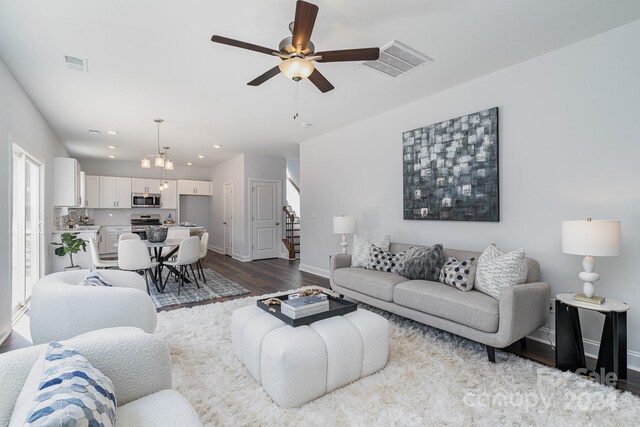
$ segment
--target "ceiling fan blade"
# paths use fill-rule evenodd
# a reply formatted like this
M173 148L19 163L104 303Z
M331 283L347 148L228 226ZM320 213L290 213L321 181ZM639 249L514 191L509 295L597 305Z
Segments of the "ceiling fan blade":
M213 35L210 41L214 42L249 50L271 55L275 52L277 52L277 50L264 47L245 42L240 41L224 37L223 36Z
M280 73L280 70L278 66L275 66L275 67L269 70L253 80L247 84L251 86L258 86L275 76Z
M334 87L316 68L308 78L323 94L334 89Z
M377 60L379 57L380 51L378 47L372 48L353 49L319 52L315 53L316 56L322 56L322 59L318 59L317 62L332 62L355 61L360 61Z
M292 39L292 44L294 48L298 49L298 51L305 51L308 47L318 10L318 6L301 0L298 0L296 4L296 9L295 16Z

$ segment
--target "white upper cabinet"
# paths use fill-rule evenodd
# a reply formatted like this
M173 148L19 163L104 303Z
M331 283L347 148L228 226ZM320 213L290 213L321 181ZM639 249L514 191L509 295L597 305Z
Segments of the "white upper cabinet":
M132 178L110 177L105 177L100 177L99 194L99 208L117 208L115 209L131 208Z
M160 198L161 202L161 209L177 209L177 181L173 180L167 180L168 188L164 189L162 193Z
M131 181L132 193L160 193L159 187L161 183L161 180L152 179L136 178L132 178Z
M195 195L212 196L212 183L208 181L179 180L178 181L178 193L181 195Z
M59 157L54 157L54 206L65 207L78 207L82 205L81 194L81 173L80 166L76 159Z
M84 207L89 208L100 208L100 176L95 176L87 175L85 178L85 200Z

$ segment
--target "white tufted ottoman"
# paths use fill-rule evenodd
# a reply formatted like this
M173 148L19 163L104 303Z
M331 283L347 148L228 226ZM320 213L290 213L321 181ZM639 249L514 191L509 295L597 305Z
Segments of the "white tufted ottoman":
M280 407L296 407L384 368L387 362L389 347L389 325L386 319L376 314L360 309L342 316L337 316L315 322L308 326L292 327L254 305L234 310L231 323L233 351L254 378Z

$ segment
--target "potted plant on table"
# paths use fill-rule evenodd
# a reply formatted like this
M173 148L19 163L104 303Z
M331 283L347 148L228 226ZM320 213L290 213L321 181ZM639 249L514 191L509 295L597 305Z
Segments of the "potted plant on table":
M86 252L87 241L81 238L77 237L79 233L70 233L66 232L61 234L61 242L52 242L51 244L59 247L55 249L54 253L59 256L62 257L69 254L71 265L65 268L65 270L72 270L79 269L81 268L73 263L73 255L81 251L79 250Z

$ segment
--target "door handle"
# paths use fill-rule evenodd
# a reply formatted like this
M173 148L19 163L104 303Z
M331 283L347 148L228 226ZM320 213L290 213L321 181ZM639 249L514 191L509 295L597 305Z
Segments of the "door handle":
M224 221L223 224L226 225L226 221Z
M277 226L281 224L278 222L275 223L276 227Z

